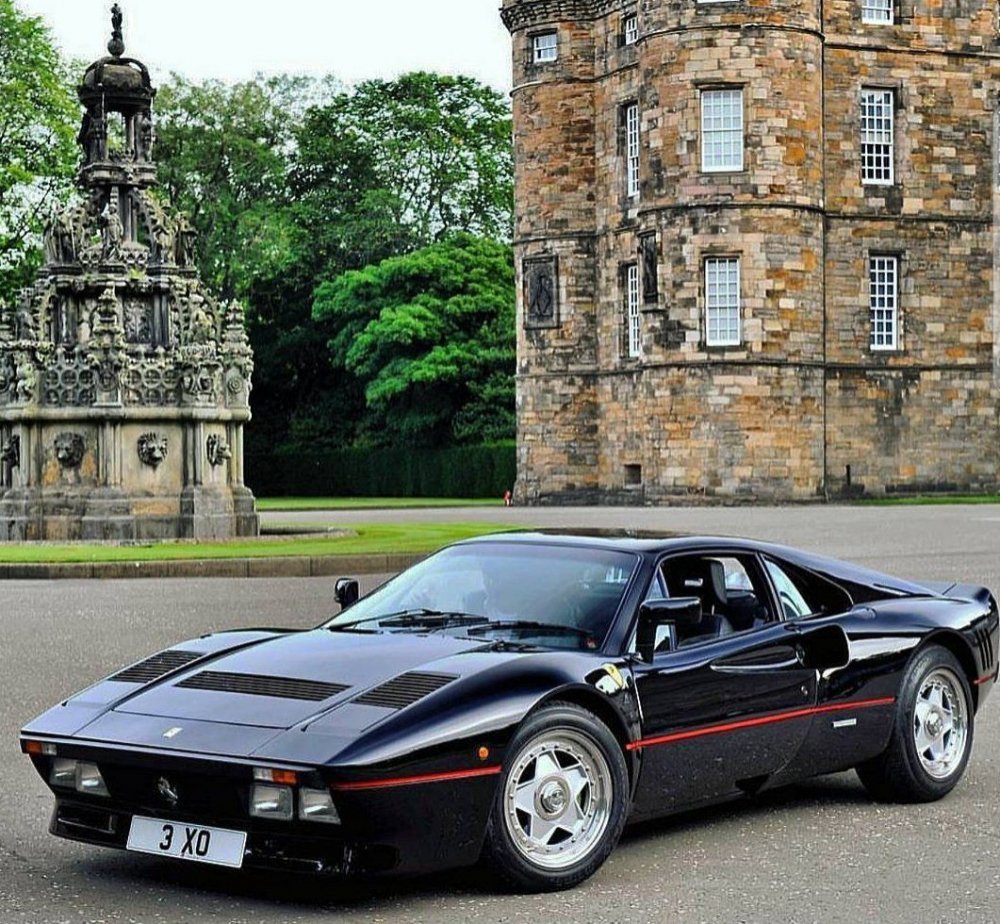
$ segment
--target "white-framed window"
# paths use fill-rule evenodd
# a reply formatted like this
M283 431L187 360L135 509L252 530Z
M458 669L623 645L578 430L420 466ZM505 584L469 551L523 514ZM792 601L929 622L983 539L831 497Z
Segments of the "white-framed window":
M862 22L868 24L891 24L894 20L893 0L861 0L862 12Z
M639 25L638 14L633 13L625 16L623 23L623 45L634 45L638 41L639 33Z
M861 156L861 171L862 183L868 185L892 185L894 181L894 119L895 95L892 89L862 88L860 104Z
M536 64L553 62L557 60L558 54L558 41L556 32L549 32L533 36L533 60Z
M625 289L625 313L627 340L627 357L632 358L639 358L641 353L640 289L638 264L634 263L626 266L624 271Z
M706 342L708 346L732 346L741 344L740 257L707 257L704 262L706 318Z
M899 337L898 288L899 262L898 257L889 255L872 255L869 259L870 348L874 351L894 350L898 349Z
M640 127L639 106L637 102L625 104L624 113L626 168L626 182L627 194L631 197L638 196L640 191L640 174L639 170L640 156Z
M702 90L701 97L702 172L739 171L743 170L744 129L743 122L743 93L741 88Z

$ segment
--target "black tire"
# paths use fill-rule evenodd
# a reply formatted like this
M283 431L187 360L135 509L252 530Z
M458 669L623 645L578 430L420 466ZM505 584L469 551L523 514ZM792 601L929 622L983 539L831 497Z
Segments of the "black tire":
M626 821L629 796L628 774L622 749L610 729L592 713L574 704L556 702L540 708L525 720L509 746L486 832L483 862L506 886L521 892L547 892L568 889L587 879L604 863L619 839ZM559 790L563 773L587 776L582 762L579 768L572 765L538 781L542 765L530 756L544 750L549 742L556 753L560 741L568 748L557 755L568 764L576 747L591 760L594 784L584 783L579 795L570 797L594 811L594 822L579 821L585 828L571 841L556 819L551 845L544 846L543 851L567 851L562 856L539 855L538 861L528 856L532 818L512 805L517 781L530 773L534 779L518 788L532 790L534 806L545 807L544 796L553 794L545 786L555 787L557 800L566 796ZM546 818L535 818L535 823L546 824ZM585 853L573 855L585 846ZM573 847L579 839L582 847Z
M950 793L964 773L972 749L974 729L974 715L972 694L966 674L952 653L943 647L932 645L917 652L906 669L897 701L894 726L889 745L881 755L857 767L857 773L868 792L877 799L889 802L915 803L935 801ZM934 677L943 678L949 683L953 695L961 701L956 704L963 710L964 736L952 759L940 767L937 773L929 772L928 765L932 755L928 752L922 757L917 744L918 713L917 708L921 693Z

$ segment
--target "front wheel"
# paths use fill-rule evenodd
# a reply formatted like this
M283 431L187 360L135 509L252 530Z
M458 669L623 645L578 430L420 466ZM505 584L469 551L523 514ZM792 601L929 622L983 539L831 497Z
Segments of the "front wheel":
M906 802L927 802L939 799L952 790L962 777L971 751L974 728L974 717L970 687L964 672L952 653L939 646L930 646L919 653L906 671L898 700L895 726L889 746L883 754L857 768L860 779L872 795L885 801Z
M527 719L513 741L487 827L484 857L490 867L508 884L523 891L540 892L570 888L592 875L603 863L619 839L625 823L628 794L628 776L622 751L612 732L591 713L573 704L558 703L543 707Z

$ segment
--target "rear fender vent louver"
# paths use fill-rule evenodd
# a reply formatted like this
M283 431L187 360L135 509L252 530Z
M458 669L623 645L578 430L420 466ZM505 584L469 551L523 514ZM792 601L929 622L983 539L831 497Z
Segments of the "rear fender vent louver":
M203 657L200 653L177 650L169 650L153 656L110 677L109 681L129 683L150 683Z
M409 706L458 678L454 675L420 672L409 672L401 675L383 684L368 691L355 699L354 703L398 710Z
M994 655L992 639L991 635L988 629L977 629L975 633L978 646L983 664L986 671L990 671L994 665Z
M277 698L303 700L319 702L337 695L350 688L346 685L290 678L225 672L205 671L179 682L176 686L180 688L232 693Z

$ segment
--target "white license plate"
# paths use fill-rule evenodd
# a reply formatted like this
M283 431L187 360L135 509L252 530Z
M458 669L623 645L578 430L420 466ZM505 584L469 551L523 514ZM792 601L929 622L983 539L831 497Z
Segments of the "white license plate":
M127 843L128 850L169 857L184 860L236 868L242 867L247 836L244 832L207 827L138 816L133 816Z

